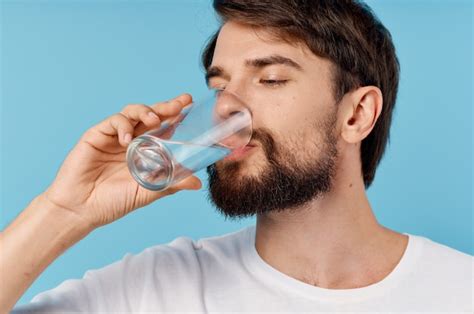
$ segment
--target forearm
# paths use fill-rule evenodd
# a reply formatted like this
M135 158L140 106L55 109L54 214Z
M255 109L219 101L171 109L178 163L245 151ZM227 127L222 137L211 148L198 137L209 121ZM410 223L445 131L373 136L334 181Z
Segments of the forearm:
M33 200L25 210L0 234L0 269L1 281L0 298L0 313L8 313L25 291L44 270L50 264L67 249L87 235L91 230L88 226L81 224L76 215L66 210L57 207L40 196Z

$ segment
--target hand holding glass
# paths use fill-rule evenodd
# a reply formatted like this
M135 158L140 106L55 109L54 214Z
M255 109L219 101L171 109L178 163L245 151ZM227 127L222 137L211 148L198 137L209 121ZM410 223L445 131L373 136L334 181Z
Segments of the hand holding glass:
M159 129L149 131L133 140L128 147L127 154L127 162L129 170L136 181L142 186L150 190L161 191L202 169L225 157L234 151L245 147L249 142L252 135L252 120L250 112L238 96L226 91L216 90L211 90L209 95L202 101L193 103L183 108L179 115L171 119L163 121Z

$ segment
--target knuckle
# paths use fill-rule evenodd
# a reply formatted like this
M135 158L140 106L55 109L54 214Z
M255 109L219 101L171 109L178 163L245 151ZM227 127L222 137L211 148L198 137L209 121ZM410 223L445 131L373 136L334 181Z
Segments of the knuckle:
M128 126L129 122L130 123L127 117L120 113L113 115L111 120L112 124L118 128L120 126Z
M143 106L146 106L142 104L129 104L127 105L123 108L121 112L123 113L132 112L130 111L135 111Z
M130 111L130 110L134 104L128 104L124 106L120 112L122 113Z
M121 113L114 114L111 118L111 120L118 123L124 120L128 120L126 116L123 113L119 112Z
M144 112L148 110L148 106L147 106L143 104L137 104L133 106L133 110L139 113L140 113Z
M91 136L95 134L95 126L93 127L88 129L82 134L81 139L82 140L89 139L87 138L93 137Z

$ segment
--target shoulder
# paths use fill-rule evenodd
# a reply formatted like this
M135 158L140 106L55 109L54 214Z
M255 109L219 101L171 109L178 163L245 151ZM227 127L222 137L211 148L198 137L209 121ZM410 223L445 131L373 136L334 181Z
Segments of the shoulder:
M247 238L247 235L252 227L247 227L237 231L219 236L202 238L197 240L182 236L177 238L166 244L161 244L148 248L136 255L128 255L124 259L136 259L138 263L143 266L147 265L147 267L158 266L162 269L167 268L171 268L183 270L186 269L194 270L202 266L201 263L208 263L218 259L222 260L231 259L239 254Z
M472 267L474 259L473 256L450 247L446 245L442 244L423 236L411 235L411 237L414 241L418 242L420 249L421 256L423 261L428 264L438 268L444 268L448 270L455 270L456 266L470 266Z
M458 291L463 294L472 289L473 283L473 276L474 260L473 256L462 252L455 249L422 236L410 235L411 241L413 241L414 252L417 256L417 261L415 269L417 276L422 276L425 283L428 284L438 285L453 292Z

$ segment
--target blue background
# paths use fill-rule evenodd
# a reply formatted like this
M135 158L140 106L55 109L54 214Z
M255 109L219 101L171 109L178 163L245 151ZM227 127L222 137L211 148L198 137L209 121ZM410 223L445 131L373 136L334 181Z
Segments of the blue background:
M183 92L199 95L205 88L199 58L204 42L218 26L209 1L171 1L3 1L1 17L1 225L2 229L39 193L49 185L65 157L84 131L129 103L153 103L171 98ZM473 9L470 1L407 1L372 1L368 2L393 35L402 69L399 95L392 128L392 138L373 185L367 192L380 223L395 230L424 236L473 255L472 228L472 175L473 37L472 23ZM183 192L161 200L137 211L114 223L99 229L70 249L50 266L21 298L20 303L25 303L37 293L54 287L67 278L80 278L87 269L102 267L123 257L126 252L139 252L149 246L168 242L181 235L197 238L226 233L254 223L253 219L238 222L226 221L209 205L205 188L197 192ZM205 180L205 172L198 175Z

